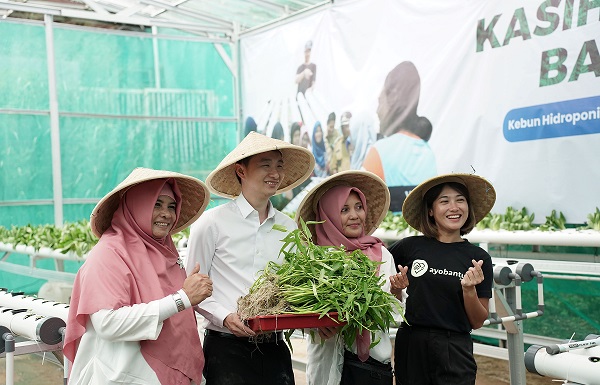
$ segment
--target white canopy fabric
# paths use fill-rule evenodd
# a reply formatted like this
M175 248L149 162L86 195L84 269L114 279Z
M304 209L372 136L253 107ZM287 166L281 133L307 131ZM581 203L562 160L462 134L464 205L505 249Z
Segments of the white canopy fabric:
M62 22L76 22L82 20L91 20L108 23L147 27L157 27L178 29L217 40L235 41L243 34L278 21L330 4L334 0L71 0L0 0L0 18L29 18L28 15L35 14L51 15L62 18Z

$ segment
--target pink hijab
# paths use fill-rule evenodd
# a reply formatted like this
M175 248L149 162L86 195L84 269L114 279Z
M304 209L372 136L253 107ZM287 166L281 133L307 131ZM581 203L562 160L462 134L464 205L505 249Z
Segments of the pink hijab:
M324 223L316 224L317 244L324 246L338 246L343 245L349 251L353 251L359 249L372 261L381 262L382 258L382 248L383 244L381 240L375 237L364 234L364 228L360 237L356 238L347 238L343 233L340 213L351 192L357 193L366 213L368 209L366 203L365 195L358 189L354 187L344 186L335 186L328 190L320 199L317 206L316 221L325 221ZM369 358L369 348L371 340L369 331L364 329L362 333L357 334L357 351L360 360L364 362Z
M154 205L159 195L170 195L168 189L162 190L168 184L177 204L175 224L179 218L181 203L181 194L174 179L158 179L144 182L130 188L125 192L117 209L113 215L111 226L105 231L78 272L74 283L63 351L66 357L74 362L80 340L85 331L89 315L103 309L115 309L160 299L182 288L186 275L177 263L179 255L170 235L162 239L153 239L152 234L152 217ZM204 361L204 357L200 342L193 308L188 308L164 321L159 337L155 340L140 341L141 353L162 384L189 384L191 379L200 384Z

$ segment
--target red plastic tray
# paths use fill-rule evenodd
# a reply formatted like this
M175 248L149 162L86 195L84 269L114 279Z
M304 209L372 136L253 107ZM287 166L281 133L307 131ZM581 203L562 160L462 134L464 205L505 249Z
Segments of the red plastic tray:
M320 318L320 314L316 313L312 314L285 314L262 316L253 317L247 320L249 326L254 332L263 331L272 331L290 329L296 329L322 327L342 326L346 324L346 322L337 321L338 312L330 312L328 318L327 314Z

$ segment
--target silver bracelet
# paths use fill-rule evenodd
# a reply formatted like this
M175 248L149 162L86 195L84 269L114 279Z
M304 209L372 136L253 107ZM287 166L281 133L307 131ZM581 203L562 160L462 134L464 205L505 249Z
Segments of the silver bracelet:
M184 310L185 310L185 305L182 299L180 294L177 292L173 294L172 295L173 299L175 302L177 307L177 311L180 312Z

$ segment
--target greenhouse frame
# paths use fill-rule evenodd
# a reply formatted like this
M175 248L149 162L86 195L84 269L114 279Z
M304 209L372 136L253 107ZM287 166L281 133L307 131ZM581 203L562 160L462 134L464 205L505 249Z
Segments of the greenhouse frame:
M519 327L527 346L600 333L600 215L597 191L600 187L597 149L600 145L600 34L600 3L587 1L553 2L538 0L495 2L415 2L411 0L136 0L0 0L0 229L67 226L88 219L96 203L136 167L171 170L203 180L247 134L246 122L253 118L260 132L270 137L281 123L286 141L291 141L293 122L301 122L300 132L311 145L316 129L334 116L335 128L341 132L341 117L352 111L351 132L345 144L357 152L363 151L386 135L377 116L385 84L397 66L414 62L417 94L414 109L431 124L427 145L435 156L436 173L474 173L488 177L496 190L496 204L483 225L465 237L486 249L497 264L525 261L544 274L545 307L540 305L538 281L522 282L523 311L544 311ZM85 256L0 241L0 288L33 295L50 282L70 285ZM506 349L485 350L488 345L507 345L504 328L488 326L472 333L482 342L479 353L507 359ZM298 66L310 49L319 69L314 90L302 91L294 80ZM394 207L375 235L389 244L414 232L397 226L403 219ZM388 184L396 209L416 183ZM300 199L280 198L291 216ZM209 209L227 201L212 195Z

